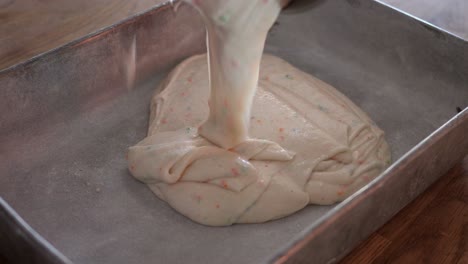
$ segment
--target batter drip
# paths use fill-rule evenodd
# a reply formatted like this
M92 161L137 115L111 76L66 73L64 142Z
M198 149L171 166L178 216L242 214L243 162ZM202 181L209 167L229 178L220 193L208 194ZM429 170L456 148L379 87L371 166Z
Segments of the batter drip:
M256 223L284 217L297 211L309 204L331 204L344 199L377 176L390 162L390 154L382 132L359 108L331 86L295 68L279 58L269 55L262 55L266 34L276 18L281 8L278 1L250 0L228 1L207 0L190 2L201 12L207 27L208 55L198 55L184 61L174 70L161 85L162 92L155 95L151 102L150 124L147 137L128 151L129 168L133 176L147 184L156 195L182 214L199 223L215 226L230 225L234 223Z

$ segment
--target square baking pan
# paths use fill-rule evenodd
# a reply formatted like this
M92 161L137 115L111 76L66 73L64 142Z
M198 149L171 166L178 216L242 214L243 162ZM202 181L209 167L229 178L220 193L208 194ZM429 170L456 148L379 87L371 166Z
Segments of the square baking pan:
M370 115L385 132L391 148L394 162L382 175L343 202L333 206L309 206L292 216L262 224L249 224L218 228L199 225L177 213L159 199L143 184L135 180L127 170L125 158L127 149L146 136L150 99L158 84L177 63L192 55L205 52L205 32L200 18L192 8L183 4L176 9L171 3L163 4L112 26L0 72L0 196L5 200L0 203L0 254L11 262L46 263L293 263L335 263L399 211L468 153L468 66L468 43L460 38L376 1L368 0L318 0L308 9L284 12L270 32L265 51L274 54L337 88Z

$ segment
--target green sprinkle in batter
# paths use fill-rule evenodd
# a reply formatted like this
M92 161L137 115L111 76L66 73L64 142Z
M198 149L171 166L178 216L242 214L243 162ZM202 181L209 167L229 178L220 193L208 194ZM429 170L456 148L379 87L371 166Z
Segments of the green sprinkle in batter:
M328 109L325 107L321 105L318 105L318 109L323 112L328 112Z
M221 15L218 17L218 20L222 22L223 23L227 23L229 21L229 17L225 14Z

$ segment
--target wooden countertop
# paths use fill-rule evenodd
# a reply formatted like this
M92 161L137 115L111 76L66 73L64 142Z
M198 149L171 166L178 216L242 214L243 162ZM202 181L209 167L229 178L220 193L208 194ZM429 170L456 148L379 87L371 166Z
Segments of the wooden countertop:
M464 161L453 168L414 201L397 214L394 218L373 234L341 262L341 264L384 263L400 263L404 264L433 263L461 264L468 263L468 156Z
M468 263L468 156L464 161L452 169L428 190L414 201L343 260L342 263L461 263ZM124 18L145 10L165 0L82 0L78 1L68 0L0 0L0 69L8 67L116 22ZM382 0L422 18L459 36L468 39L468 0Z
M143 11L161 3L166 0L0 0L0 70L57 47L104 27L109 26L125 18Z
M51 49L69 42L104 27L166 1L164 0L33 0L0 0L0 70L13 65ZM468 38L468 0L380 0L424 19L436 25L467 39Z

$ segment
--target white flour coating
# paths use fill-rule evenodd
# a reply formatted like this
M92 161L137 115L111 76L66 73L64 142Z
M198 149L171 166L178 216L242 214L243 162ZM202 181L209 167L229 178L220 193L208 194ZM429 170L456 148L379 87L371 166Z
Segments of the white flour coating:
M161 85L163 91L152 98L150 122L148 137L129 149L128 158L129 167L133 176L147 184L156 195L182 214L199 223L215 226L230 225L234 223L258 223L280 218L296 212L309 204L331 204L344 199L377 176L390 162L390 153L382 131L355 105L331 86L297 69L277 57L262 54L267 32L276 18L281 8L279 3L273 0L242 0L230 1L208 0L190 0L202 14L207 28L208 56L200 55L187 59L176 68Z

